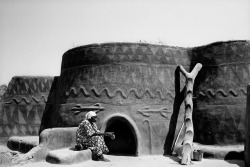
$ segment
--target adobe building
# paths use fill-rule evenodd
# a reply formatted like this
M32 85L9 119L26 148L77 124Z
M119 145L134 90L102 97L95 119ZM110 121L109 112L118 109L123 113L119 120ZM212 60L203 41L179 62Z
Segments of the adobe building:
M2 100L0 115L0 131L1 141L6 142L8 137L13 136L39 135L44 129L59 127L77 127L89 110L98 109L98 127L103 131L114 131L117 137L113 141L105 139L111 154L127 154L132 155L155 154L170 154L174 141L180 130L184 119L184 107L183 103L185 79L179 71L178 66L181 65L190 72L197 63L201 63L203 67L195 79L194 88L193 108L194 142L204 146L214 146L219 147L232 146L231 152L237 146L244 150L247 85L250 80L250 41L230 41L228 42L218 42L206 46L190 48L174 47L142 43L111 43L87 45L68 50L63 56L60 77L13 77Z

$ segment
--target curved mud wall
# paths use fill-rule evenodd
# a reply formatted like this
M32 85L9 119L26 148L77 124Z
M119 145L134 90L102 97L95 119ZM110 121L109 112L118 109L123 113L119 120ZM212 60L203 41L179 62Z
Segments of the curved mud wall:
M43 112L50 106L53 104L48 101L48 97L53 95L51 87L52 83L53 83L54 77L23 77L13 77L8 86L7 90L4 95L2 99L2 108L0 111L0 130L1 142L5 143L10 136L19 136L34 135L38 135L41 123L41 120L43 116Z
M250 81L250 43L247 42L240 41L236 42L216 43L203 47L192 49L192 67L198 62L204 64L196 79L194 87L195 91L194 96L196 97L194 100L194 123L195 141L203 144L216 145L227 145L244 143L246 102L247 86Z

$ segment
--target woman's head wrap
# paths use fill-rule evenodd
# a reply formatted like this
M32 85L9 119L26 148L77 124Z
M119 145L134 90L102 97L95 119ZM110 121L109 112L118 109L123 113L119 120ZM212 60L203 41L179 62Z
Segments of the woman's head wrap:
M91 117L96 116L97 116L95 111L88 111L90 112L86 113L85 118L86 120L91 119Z

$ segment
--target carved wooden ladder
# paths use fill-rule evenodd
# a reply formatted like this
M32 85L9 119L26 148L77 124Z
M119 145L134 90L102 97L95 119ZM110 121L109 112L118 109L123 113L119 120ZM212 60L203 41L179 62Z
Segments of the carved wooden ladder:
M193 141L194 134L192 117L193 105L193 100L192 102L193 94L193 87L195 78L202 67L202 64L198 63L194 68L191 73L186 72L186 71L180 64L180 72L185 76L186 80L186 84L185 101L185 116L184 121L185 133L184 137L182 153L182 157L181 164L188 165L190 164L191 160L192 149Z

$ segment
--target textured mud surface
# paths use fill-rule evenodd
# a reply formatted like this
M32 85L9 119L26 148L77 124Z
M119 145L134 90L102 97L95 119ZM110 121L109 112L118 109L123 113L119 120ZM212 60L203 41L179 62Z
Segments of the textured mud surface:
M70 166L68 167L80 167L84 166L91 167L154 167L152 166L163 167L167 166L170 167L175 167L180 166L179 159L176 157L166 157L159 155L157 156L144 156L138 157L118 156L107 156L105 157L112 161L111 162L91 161L89 161L77 164L69 165L63 165L63 166L64 167ZM244 167L244 161L232 161L216 160L204 159L200 162L196 161L197 162L193 162L192 167L209 167L213 166L226 167ZM15 166L32 167L45 167L43 166L50 167L58 167L62 165L50 164L44 161L42 162L34 163L30 163L23 165L17 165Z

